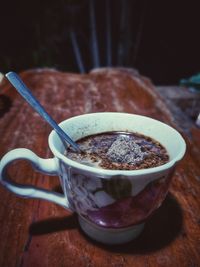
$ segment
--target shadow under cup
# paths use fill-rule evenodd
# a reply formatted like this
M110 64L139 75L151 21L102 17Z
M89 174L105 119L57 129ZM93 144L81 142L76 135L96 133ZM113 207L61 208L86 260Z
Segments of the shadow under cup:
M79 220L81 227L86 234L98 241L111 244L117 244L127 242L139 235L143 228L145 220L161 205L167 194L171 178L177 162L181 160L184 155L186 147L184 140L176 130L169 126L159 121L143 116L133 114L104 112L100 113L87 114L71 118L61 123L60 126L69 134L72 139L76 140L89 135L106 132L119 131L136 132L150 137L158 141L166 148L170 158L169 162L161 166L147 169L133 170L109 170L101 169L84 165L71 160L64 156L64 148L56 133L53 130L49 137L49 145L53 153L58 160L60 181L65 195L68 207L79 215Z

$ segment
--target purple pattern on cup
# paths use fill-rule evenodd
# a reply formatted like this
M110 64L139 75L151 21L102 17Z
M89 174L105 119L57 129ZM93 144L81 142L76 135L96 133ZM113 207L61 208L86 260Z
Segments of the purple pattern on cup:
M135 195L132 194L132 187L134 187L134 182L131 178L123 177L119 178L114 176L110 179L106 179L99 177L90 176L78 173L76 170L68 169L62 162L60 163L65 184L65 188L67 197L72 209L76 212L97 225L109 228L121 228L141 223L151 215L153 211L159 207L166 196L171 178L171 172L167 176L163 176L149 183Z
M135 196L130 196L126 198L119 200L114 203L101 208L96 211L88 210L87 217L88 215L89 220L96 224L100 226L111 228L122 228L141 223L151 215L153 211L159 207L166 196L171 178L171 176L166 177L168 178L163 177L150 183L140 192Z

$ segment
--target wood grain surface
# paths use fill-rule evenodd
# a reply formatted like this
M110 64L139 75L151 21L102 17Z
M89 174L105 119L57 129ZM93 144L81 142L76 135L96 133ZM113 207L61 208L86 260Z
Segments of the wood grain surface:
M195 267L200 266L200 143L200 130L194 126L190 131L190 136L187 131L181 131L187 143L187 152L183 160L178 166L174 175L169 194L163 204L148 221L143 232L139 238L127 244L115 246L102 245L89 239L79 228L76 215L71 213L52 203L45 201L20 198L0 187L0 267L66 267L70 266L79 267L117 267L168 266ZM79 114L101 111L110 111L134 113L150 116L165 122L180 130L182 129L176 123L175 116L166 105L164 100L159 96L154 87L148 79L141 76L133 69L96 69L85 75L64 73L48 69L36 69L23 72L20 74L22 78L42 104L57 122ZM48 147L48 136L51 130L49 126L39 117L6 80L2 80L0 94L0 157L14 148L23 147L31 149L41 157L47 158L53 156ZM51 190L60 191L59 181L57 177L52 177L36 173L27 162L20 161L10 167L9 171L15 181L22 183L31 184Z

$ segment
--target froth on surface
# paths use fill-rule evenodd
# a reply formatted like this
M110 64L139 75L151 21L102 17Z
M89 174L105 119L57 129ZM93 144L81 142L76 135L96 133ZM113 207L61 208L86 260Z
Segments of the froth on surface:
M65 153L67 157L82 164L105 169L131 170L148 168L162 165L168 161L169 157L165 148L158 142L148 137L141 134L135 133L107 132L109 133L105 133L88 136L77 141L83 153L77 153L69 149Z
M122 136L120 134L112 144L108 150L106 154L106 155L111 162L125 163L130 164L135 164L136 162L140 162L147 156L147 152L143 152L141 149L141 146L138 145L136 141L129 138L129 136Z

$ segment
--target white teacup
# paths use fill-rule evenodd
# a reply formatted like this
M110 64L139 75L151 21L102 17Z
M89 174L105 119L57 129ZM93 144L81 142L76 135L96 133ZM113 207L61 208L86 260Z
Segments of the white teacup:
M74 141L89 135L106 132L115 131L121 131L136 132L150 137L158 141L167 149L170 159L166 164L156 167L146 169L134 170L109 170L97 168L81 164L68 158L64 154L64 149L63 145L55 131L52 131L49 137L49 146L55 158L45 159L40 158L30 150L21 148L10 151L3 157L0 163L0 180L3 186L12 192L20 196L28 198L38 198L48 200L64 207L65 208L77 213L81 227L86 234L97 241L109 244L117 244L127 242L137 237L141 232L148 217L161 205L167 194L173 171L178 161L180 161L185 154L186 146L185 142L179 133L171 127L159 121L148 117L133 114L110 112L104 112L100 113L94 113L77 116L63 121L60 125ZM6 175L6 167L12 162L18 159L24 159L30 161L35 169L47 174L59 176L61 185L64 193L60 194L41 189L31 186L23 186L11 182Z

